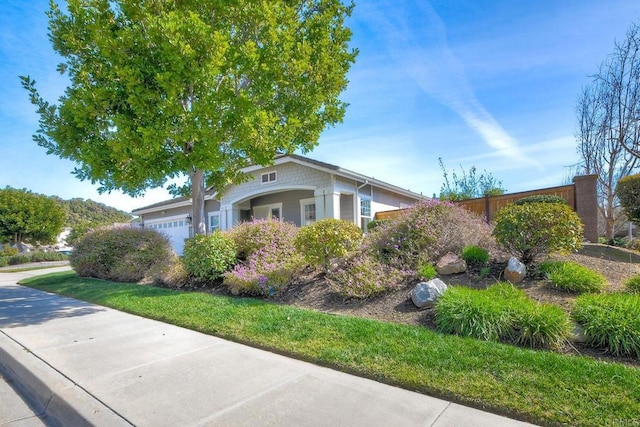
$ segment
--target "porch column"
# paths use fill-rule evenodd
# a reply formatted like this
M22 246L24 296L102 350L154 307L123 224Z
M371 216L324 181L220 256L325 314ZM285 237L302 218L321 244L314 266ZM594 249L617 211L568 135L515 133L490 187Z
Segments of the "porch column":
M331 188L322 188L314 191L314 195L316 206L316 216L317 220L328 218L340 218L340 192L335 191Z

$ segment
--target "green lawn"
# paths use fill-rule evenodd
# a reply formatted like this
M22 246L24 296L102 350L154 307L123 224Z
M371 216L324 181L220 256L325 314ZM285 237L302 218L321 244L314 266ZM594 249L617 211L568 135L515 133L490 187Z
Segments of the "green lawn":
M78 278L73 272L63 272L27 279L20 283L31 287L57 293L263 348L424 393L540 424L594 425L640 425L640 369L615 363L600 362L589 358L568 356L439 334L423 327L394 324L352 317L330 315L303 309L272 304L250 298L230 298L151 287Z

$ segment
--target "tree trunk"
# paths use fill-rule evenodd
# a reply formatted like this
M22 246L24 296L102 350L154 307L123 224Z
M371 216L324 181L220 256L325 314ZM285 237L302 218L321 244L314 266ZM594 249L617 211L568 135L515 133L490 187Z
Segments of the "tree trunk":
M194 234L206 234L205 202L205 193L204 172L202 169L194 168L190 174L192 194L192 206L193 210L192 217L192 223Z

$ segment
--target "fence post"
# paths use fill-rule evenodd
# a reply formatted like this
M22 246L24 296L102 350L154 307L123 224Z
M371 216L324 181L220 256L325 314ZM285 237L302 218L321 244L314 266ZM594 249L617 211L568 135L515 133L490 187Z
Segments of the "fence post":
M598 240L598 212L597 189L597 179L598 175L592 175L576 176L573 180L575 188L575 209L578 215L581 219L584 225L584 237L587 241L596 243Z

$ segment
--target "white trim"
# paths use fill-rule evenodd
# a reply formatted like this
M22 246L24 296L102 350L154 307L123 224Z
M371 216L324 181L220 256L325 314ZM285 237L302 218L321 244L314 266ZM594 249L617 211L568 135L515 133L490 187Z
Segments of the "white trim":
M260 174L260 181L261 185L265 185L270 184L277 182L277 170L270 170ZM273 174L274 178L275 179L271 180L271 176ZM265 182L264 178L266 176L267 180Z
M214 211L208 212L207 219L208 217L207 225L207 229L210 234L213 230L211 228L211 219L214 215L218 217L218 226L217 230L221 230L221 217L219 209L218 211Z
M279 219L282 220L283 216L283 204L284 203L280 202L266 205L253 206L252 209L252 215L255 219L256 218L255 214L255 210L258 209L265 209L267 210L267 214L266 218L272 219L272 213L273 209L279 209Z
M233 205L242 203L251 199L257 196L260 196L278 193L287 191L302 190L307 190L316 191L318 187L307 185L281 185L279 186L271 187L267 190L263 188L257 189L249 193L244 193L240 195L234 200L226 201L225 200L226 204Z
M300 224L303 226L308 225L306 221L305 214L305 207L309 205L313 204L315 209L315 219L312 221L308 223L310 223L314 222L318 220L318 212L317 208L316 199L315 197L311 198L303 199L300 200L301 220Z

